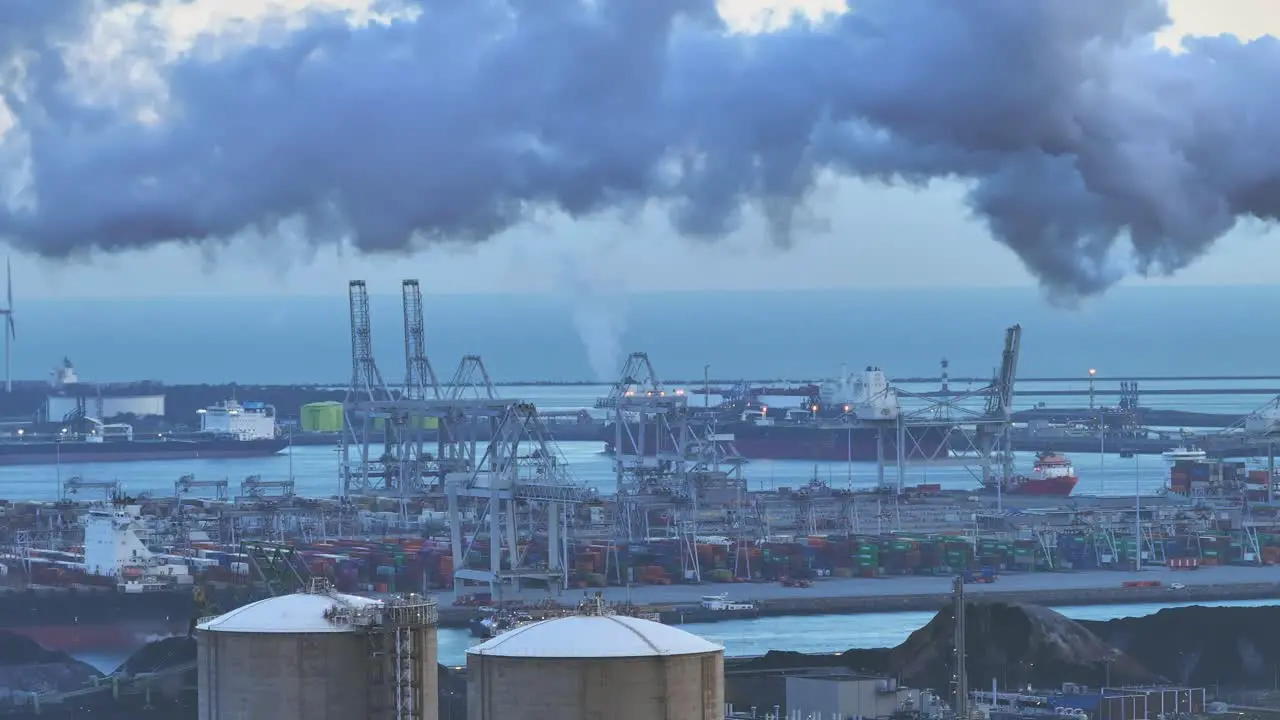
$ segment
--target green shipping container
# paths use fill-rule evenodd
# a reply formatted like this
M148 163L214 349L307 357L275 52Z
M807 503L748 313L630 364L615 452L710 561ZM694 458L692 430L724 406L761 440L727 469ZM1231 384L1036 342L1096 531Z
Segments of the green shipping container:
M300 416L301 426L304 431L317 432L338 432L342 430L343 424L343 418L342 403L333 401L310 403L302 406Z
M300 416L303 431L324 432L340 432L343 427L343 416L342 403L334 401L312 403L302 406ZM415 417L412 422L413 428L431 430L438 427L438 419L433 417ZM385 418L372 418L370 425L374 431L381 431L385 424ZM363 420L358 417L352 420L357 428L363 427Z

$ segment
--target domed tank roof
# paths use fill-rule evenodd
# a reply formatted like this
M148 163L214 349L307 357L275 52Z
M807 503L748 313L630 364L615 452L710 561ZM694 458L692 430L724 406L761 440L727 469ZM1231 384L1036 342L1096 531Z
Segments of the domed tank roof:
M723 651L723 647L680 629L644 619L617 615L573 615L545 620L518 627L467 650L468 654L492 657L533 658L625 658L703 654Z
M349 632L350 626L332 623L324 617L327 610L341 604L356 607L363 607L378 603L378 601L356 596L333 593L307 593L303 592L264 599L244 606L201 623L196 629L204 631L244 633L326 633Z

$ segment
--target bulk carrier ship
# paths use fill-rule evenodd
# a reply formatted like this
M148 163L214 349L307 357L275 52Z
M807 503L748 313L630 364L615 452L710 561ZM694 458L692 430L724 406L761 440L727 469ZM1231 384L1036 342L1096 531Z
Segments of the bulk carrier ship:
M899 395L889 384L883 371L877 367L868 367L859 375L844 374L839 380L784 391L804 397L804 405L787 408L771 407L758 402L760 396L772 393L768 389L749 391L744 389L715 409L707 424L713 424L717 439L731 442L740 456L749 459L775 459L850 462L874 462L880 457L891 459L897 456L897 432L886 431L880 439L880 431L854 421L895 421L901 411ZM947 456L950 431L945 425L937 425L924 428L914 428L906 453L911 458L941 458ZM610 422L605 430L606 453L613 454L617 436L616 424ZM634 438L639 436L637 424L632 424L630 433L622 432L623 447L634 453ZM654 454L657 440L650 433L644 440L646 454Z
M277 427L274 407L261 403L228 401L200 410L201 428L199 432L162 434L146 438L137 437L132 426L126 423L105 423L95 418L82 417L65 424L55 433L40 435L22 430L0 442L0 465L24 465L181 459L266 457L281 452L289 443Z
M4 576L26 578L22 586L9 586L0 591L0 628L26 634L44 644L61 647L84 643L108 643L130 633L129 622L168 623L174 629L185 628L199 608L189 559L153 553L148 546L139 507L119 500L94 507L83 517L84 539L83 553L33 549L24 549L4 557Z

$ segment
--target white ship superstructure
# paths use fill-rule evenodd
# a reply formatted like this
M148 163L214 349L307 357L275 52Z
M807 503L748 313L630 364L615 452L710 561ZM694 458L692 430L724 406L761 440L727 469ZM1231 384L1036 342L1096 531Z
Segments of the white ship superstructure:
M743 601L733 601L729 599L727 594L721 594L717 595L712 595L702 596L700 600L701 607L708 610L719 611L747 611L756 609L754 603Z
M1207 454L1204 450L1193 447L1188 447L1182 444L1178 447L1164 452L1162 455L1169 462L1203 460L1207 458Z
M141 518L141 506L113 503L91 509L84 518L84 567L87 574L115 578L120 588L127 592L139 592L173 583L189 585L192 581L185 558L153 553L142 539L147 534Z
M820 401L826 407L845 406L845 412L863 420L895 420L900 412L900 403L896 390L891 387L883 370L875 366L868 366L859 374L845 373L838 379L824 383L820 389Z
M235 435L241 440L273 439L277 434L275 407L259 402L240 403L232 400L198 410L201 418L201 430L205 432Z

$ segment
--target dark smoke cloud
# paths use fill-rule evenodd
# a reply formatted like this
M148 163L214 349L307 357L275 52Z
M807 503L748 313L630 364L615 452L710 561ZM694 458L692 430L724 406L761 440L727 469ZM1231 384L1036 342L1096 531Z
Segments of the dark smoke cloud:
M711 0L420 0L417 20L352 28L341 14L320 14L283 42L216 55L200 51L164 68L173 105L159 125L142 125L45 94L14 105L29 143L36 208L0 213L0 233L45 256L218 238L302 215L318 240L348 233L365 251L401 250L418 238L482 241L549 205L576 216L664 201L684 235L715 237L732 230L745 204L763 209L780 241L787 242L794 212L823 170L888 182L967 181L971 208L1049 289L1072 294L1100 292L1122 275L1111 263L1115 248L1130 242L1138 272L1172 272L1195 260L1243 216L1275 220L1280 208L1280 47L1273 37L1245 44L1232 37L1196 38L1179 55L1155 50L1151 36L1169 22L1161 0L856 0L856 12L759 36L727 33ZM40 40L46 21L20 14L0 24L0 53ZM37 0L19 7L73 7L64 0Z

